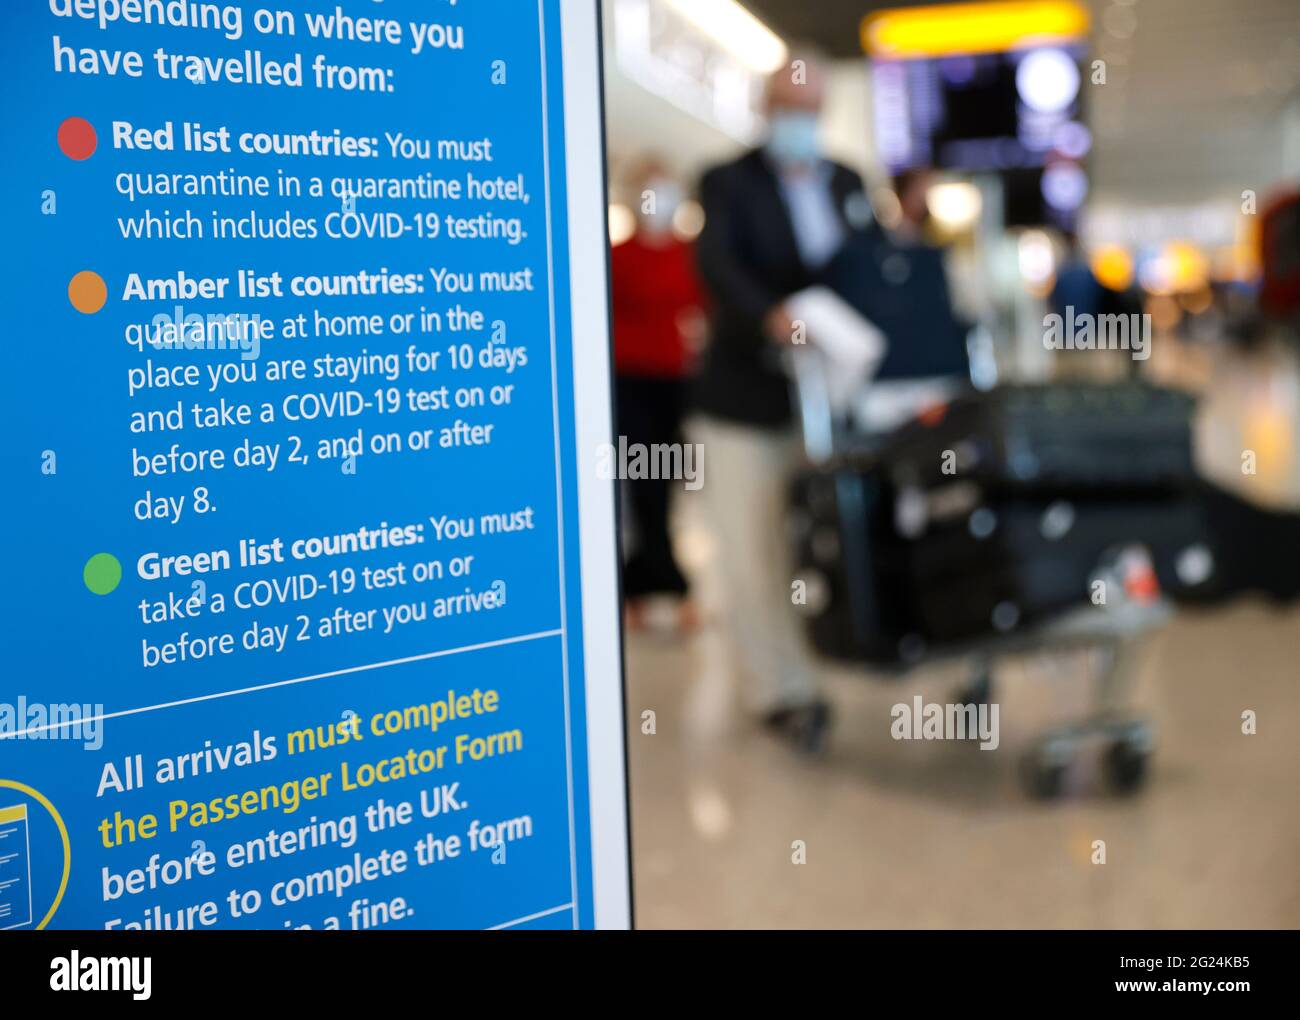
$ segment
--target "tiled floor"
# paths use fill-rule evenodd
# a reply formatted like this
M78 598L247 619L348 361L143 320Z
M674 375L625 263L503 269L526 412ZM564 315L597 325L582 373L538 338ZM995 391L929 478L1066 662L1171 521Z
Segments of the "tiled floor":
M1300 614L1247 605L1219 613L1185 616L1152 639L1139 696L1158 728L1154 769L1146 789L1126 800L1099 793L1085 761L1073 794L1053 805L1030 801L1018 786L1016 761L1027 740L1077 700L1077 673L1064 664L1014 664L1000 678L1002 746L992 752L953 742L896 742L889 736L890 707L920 692L929 700L947 701L953 678L921 675L900 685L840 671L827 678L840 715L831 753L815 764L799 759L737 721L724 690L712 690L706 660L718 654L711 632L679 644L639 636L630 643L629 710L637 724L629 731L637 921L644 927L1188 927L1300 926L1300 691L1295 680ZM656 711L656 734L644 736L638 721L646 708ZM1241 711L1256 711L1258 734L1241 734ZM1096 839L1106 843L1106 864L1091 863ZM806 845L806 864L791 863L795 840Z
M1284 611L1247 601L1223 610L1183 613L1149 640L1138 675L1137 701L1156 726L1155 766L1145 790L1124 800L1099 791L1095 763L1085 758L1071 776L1069 796L1047 805L1027 798L1018 784L1017 758L1036 733L1083 707L1086 688L1077 658L1014 660L999 669L1002 746L984 753L968 742L899 742L890 738L891 706L920 692L929 701L948 702L956 680L952 672L923 672L896 683L837 668L826 676L839 715L830 753L820 762L801 760L750 727L739 715L723 635L711 624L687 640L634 634L629 641L629 730L637 923L645 927L1297 927L1300 919L1300 608ZM686 556L697 569L708 566L708 536L698 532L689 505L683 515ZM1256 712L1257 734L1242 734L1242 711ZM644 711L655 712L655 734L641 732ZM1105 864L1093 863L1095 840L1105 841ZM802 841L807 863L793 863L796 841Z

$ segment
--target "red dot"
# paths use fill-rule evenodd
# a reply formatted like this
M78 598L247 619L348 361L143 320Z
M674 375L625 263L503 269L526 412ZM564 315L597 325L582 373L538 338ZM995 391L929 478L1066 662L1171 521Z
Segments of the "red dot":
M85 119L78 117L69 117L62 122L58 129L57 138L59 146L65 155L71 159L79 161L89 158L94 152L97 146L97 135L92 125Z

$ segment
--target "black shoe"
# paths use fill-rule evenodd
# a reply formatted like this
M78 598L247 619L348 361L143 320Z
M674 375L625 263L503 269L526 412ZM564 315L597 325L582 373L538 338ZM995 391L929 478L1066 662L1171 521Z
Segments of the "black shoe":
M764 716L763 721L765 728L792 746L795 750L808 755L818 755L824 750L832 722L832 711L828 702L820 699L801 706L785 707L771 711Z

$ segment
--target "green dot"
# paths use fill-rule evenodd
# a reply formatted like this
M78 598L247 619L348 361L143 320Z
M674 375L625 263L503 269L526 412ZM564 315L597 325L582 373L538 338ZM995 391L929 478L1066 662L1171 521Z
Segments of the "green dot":
M91 592L98 595L106 595L114 591L120 582L122 574L121 564L113 555L106 553L98 553L87 561L83 571L83 581Z

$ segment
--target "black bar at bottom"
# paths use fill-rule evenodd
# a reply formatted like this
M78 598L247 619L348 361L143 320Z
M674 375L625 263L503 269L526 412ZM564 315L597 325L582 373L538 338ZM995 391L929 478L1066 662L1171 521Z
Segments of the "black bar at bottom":
M581 934L561 932L398 932L338 933L235 932L167 933L43 932L0 936L0 993L8 1003L46 994L84 1006L113 999L117 1005L246 1006L366 1005L371 1009L399 1008L394 995L416 994L435 1007L444 990L487 997L496 1005L517 995L549 1011L562 998L620 1010L620 999L607 999L610 982L636 992L643 1005L674 1012L693 1002L792 993L810 1003L843 991L862 1004L902 996L914 1005L1052 1003L1174 996L1181 1005L1195 999L1230 1009L1232 995L1253 1002L1294 999L1297 983L1294 963L1300 940L1296 932L652 932ZM107 984L118 990L89 990Z

